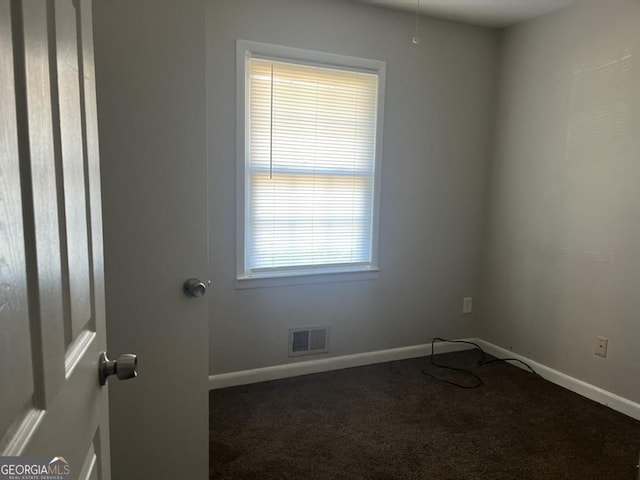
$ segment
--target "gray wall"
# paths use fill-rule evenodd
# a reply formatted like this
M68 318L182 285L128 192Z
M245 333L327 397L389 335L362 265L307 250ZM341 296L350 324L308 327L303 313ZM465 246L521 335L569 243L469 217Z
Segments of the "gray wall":
M487 260L484 270L487 288L483 295L481 337L578 378L635 401L640 401L640 313L640 187L640 63L640 4L637 0L591 1L578 2L574 7L506 31L502 48L499 118L495 160L491 174L489 220L486 240ZM610 338L607 359L594 356L597 335Z
M288 328L325 323L331 326L329 357L425 343L435 336L457 338L478 335L477 318L461 315L462 297L477 294L485 177L493 129L495 80L499 35L495 31L427 18L421 19L421 46L412 46L414 20L412 15L339 1L275 0L209 0L207 16L207 104L212 272L213 287L209 293L211 321L210 336L210 373L228 372L287 363ZM235 290L235 42L237 38L387 61L387 77L380 230L380 279L357 282L243 290Z

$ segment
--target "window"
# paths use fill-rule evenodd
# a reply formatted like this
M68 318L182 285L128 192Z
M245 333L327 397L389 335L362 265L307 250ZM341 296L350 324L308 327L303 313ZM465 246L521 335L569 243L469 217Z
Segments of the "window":
M321 280L361 277L372 278L370 274L377 271L377 216L382 104L384 81L384 63L380 62L242 41L238 41L238 132L238 187L239 195L238 242L238 277L240 286L246 281L270 279L254 286L273 284L272 278L287 279L283 283L296 283L317 274L329 275Z

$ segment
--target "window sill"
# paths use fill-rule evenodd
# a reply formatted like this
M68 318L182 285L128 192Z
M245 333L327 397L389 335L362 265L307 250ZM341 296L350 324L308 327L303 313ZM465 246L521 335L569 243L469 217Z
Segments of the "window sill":
M375 268L370 268L365 270L334 272L317 272L300 274L288 273L287 274L239 277L236 281L236 289L246 289L305 285L310 284L333 283L374 280L378 279L379 273L379 269Z

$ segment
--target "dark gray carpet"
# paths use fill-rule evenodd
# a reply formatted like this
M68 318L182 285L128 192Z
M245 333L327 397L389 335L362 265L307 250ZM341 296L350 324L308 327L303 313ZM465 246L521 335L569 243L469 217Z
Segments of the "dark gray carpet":
M474 390L463 390L437 383L421 373L422 367L456 380L461 377L429 366L429 358L414 359L219 390L210 392L210 478L242 480L331 480L350 479L383 480L401 479L448 480L525 480L529 479L632 480L640 449L640 422L632 419L509 365L499 364L477 366L478 352L469 351L436 356L439 362L471 367L484 379L484 386Z

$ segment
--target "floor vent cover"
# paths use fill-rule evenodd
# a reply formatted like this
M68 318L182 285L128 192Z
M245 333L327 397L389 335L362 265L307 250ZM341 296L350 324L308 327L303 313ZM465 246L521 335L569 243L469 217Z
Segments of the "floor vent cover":
M289 329L289 356L295 356L315 354L328 352L328 338L329 326L317 326L315 327L308 327Z

